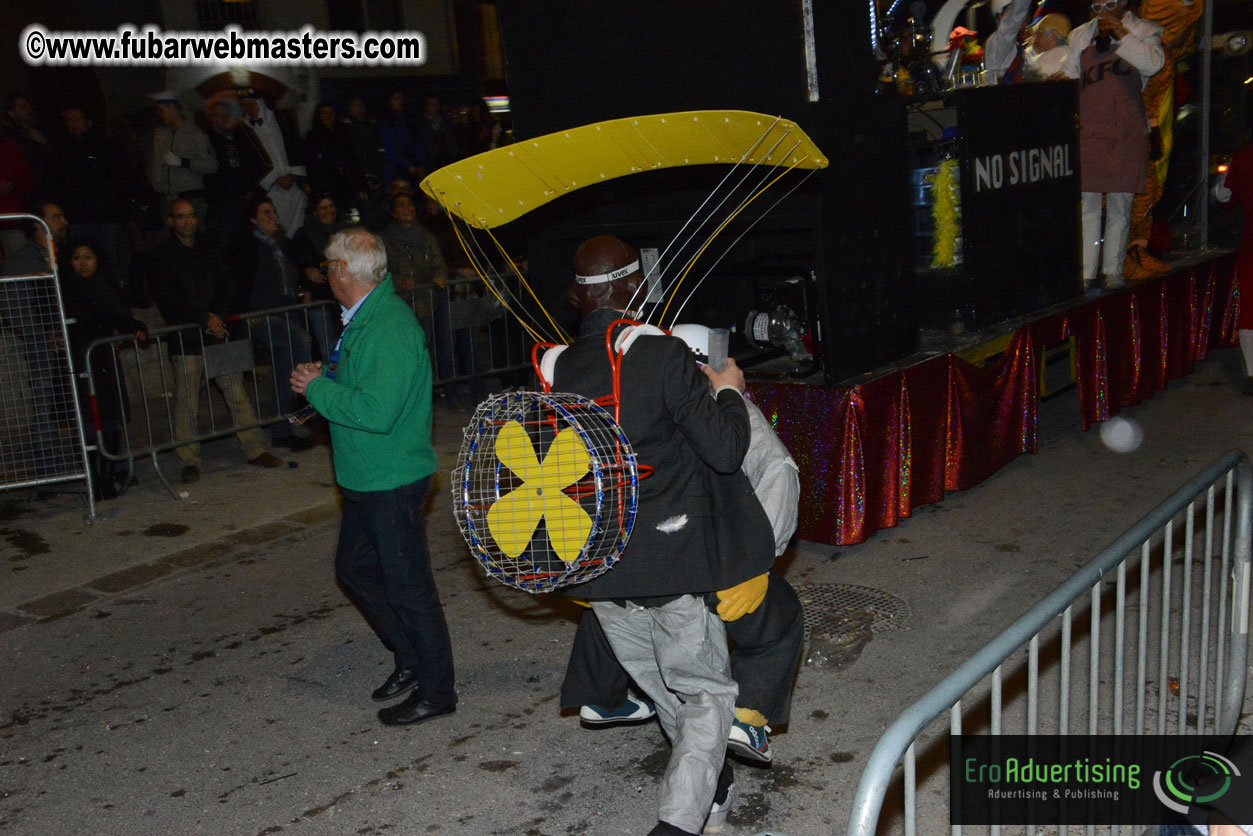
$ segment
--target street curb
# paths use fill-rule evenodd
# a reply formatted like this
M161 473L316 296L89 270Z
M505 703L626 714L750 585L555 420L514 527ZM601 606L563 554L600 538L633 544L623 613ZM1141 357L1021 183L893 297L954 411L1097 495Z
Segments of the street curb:
M294 534L310 532L339 523L340 508L338 502L330 502L246 529L235 531L220 538L177 551L154 560L102 575L73 586L8 607L0 608L0 634L32 624L48 623L83 611L123 592L129 592L159 580L181 574L214 560L229 557Z

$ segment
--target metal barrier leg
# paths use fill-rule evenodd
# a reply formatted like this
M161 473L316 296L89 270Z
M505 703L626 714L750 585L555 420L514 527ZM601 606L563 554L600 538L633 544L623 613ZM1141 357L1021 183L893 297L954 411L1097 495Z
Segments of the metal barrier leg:
M1158 712L1157 735L1165 735L1168 710L1169 676L1170 615L1171 601L1171 583L1174 522L1173 518L1166 524L1163 546L1161 607L1159 649L1158 690Z
M1208 685L1208 665L1210 642L1209 634L1211 613L1213 546L1213 528L1215 508L1215 490L1212 485L1207 492L1202 605L1200 651L1198 682L1197 735L1206 734L1206 724Z
M1217 728L1218 734L1227 735L1233 733L1240 719L1248 667L1248 642L1251 570L1250 551L1253 534L1250 516L1253 510L1253 476L1247 463L1242 463L1237 469L1236 476L1239 482L1237 494L1237 527L1234 552L1231 565L1232 597L1230 657L1223 714L1224 726Z
M1119 537L1071 577L906 710L877 741L854 797L847 836L874 836L894 765L904 764L905 833L940 832L941 819L918 823L915 746L924 730L949 710L950 747L961 746L962 699L977 692L990 674L991 738L1003 734L1003 664L1014 654L1026 650L1024 703L1026 736L1050 731L1049 719L1040 717L1041 677L1040 637L1060 625L1059 668L1056 681L1060 681L1057 733L1069 734L1073 607L1088 597L1087 732L1092 736L1107 728L1103 712L1111 712L1115 734L1130 726L1131 696L1124 691L1135 681L1135 735L1188 735L1188 701L1195 701L1198 717L1194 733L1204 733L1213 711L1213 734L1229 736L1240 722L1249 671L1248 632L1253 589L1253 467L1240 451L1225 453ZM1210 602L1212 575L1219 556L1214 549L1216 491L1226 480L1218 606ZM1201 496L1206 496L1205 570L1194 589L1191 562L1197 555L1195 516ZM1137 625L1127 624L1132 566L1138 546L1140 563ZM951 833L961 833L961 796L950 797ZM1035 805L1027 805L1025 832L1016 827L1009 832L1037 836ZM1152 576L1151 554L1160 541L1162 558L1160 580ZM1180 513L1187 514L1182 529L1184 548L1176 549L1173 538ZM1173 582L1173 560L1177 551L1184 564L1181 582ZM1112 823L1098 830L1116 836L1128 829ZM1106 581L1117 581L1109 603L1102 592ZM1135 672L1126 656L1131 640L1136 646ZM991 808L990 833L997 833L998 810ZM1176 715L1177 729L1168 733L1167 714ZM1177 599L1182 625L1171 618ZM961 751L950 751L950 763L960 762ZM1215 657L1211 662L1210 631L1214 631ZM1085 832L1099 832L1089 816ZM1066 826L1041 831L1067 833ZM1108 692L1101 685L1104 678L1113 683ZM1181 637L1175 661L1176 635ZM1199 613L1200 626L1191 624Z
M164 475L157 460L157 451L153 450L150 454L152 462L153 469L159 480L173 499L183 499L172 487Z
M1224 714L1226 707L1224 695L1227 691L1224 672L1226 668L1226 658L1225 651L1227 640L1226 617L1229 571L1231 563L1231 525L1234 502L1233 496L1234 488L1233 474L1228 473L1226 482L1225 511L1220 579L1218 629L1215 688L1215 733L1220 733L1224 725Z
M1182 597L1182 623L1180 633L1180 664L1177 733L1181 736L1187 735L1187 706L1190 682L1190 650L1193 538L1195 533L1194 526L1194 503L1189 503L1186 512L1183 586Z

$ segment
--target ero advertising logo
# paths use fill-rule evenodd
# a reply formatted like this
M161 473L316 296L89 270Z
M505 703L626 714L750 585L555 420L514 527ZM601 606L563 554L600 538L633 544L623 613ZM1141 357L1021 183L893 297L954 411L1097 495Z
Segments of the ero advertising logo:
M1160 802L1167 807L1185 816L1189 815L1193 806L1211 804L1223 798L1233 786L1233 780L1242 777L1235 763L1222 755L1207 750L1202 755L1187 755L1178 759L1166 769L1155 771L1153 778L1153 789Z
M1151 826L1183 817L1201 823L1215 810L1236 821L1253 821L1253 811L1247 810L1253 791L1246 776L1253 768L1244 760L1253 747L1236 745L1227 737L1040 735L967 735L950 737L950 774L953 824L986 825L995 824L1102 825Z

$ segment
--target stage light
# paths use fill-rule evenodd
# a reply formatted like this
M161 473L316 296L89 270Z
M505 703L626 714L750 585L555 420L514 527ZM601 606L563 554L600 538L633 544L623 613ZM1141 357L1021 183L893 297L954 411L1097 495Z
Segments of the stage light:
M1242 55L1248 52L1253 43L1250 31L1233 31L1213 35L1211 39L1211 50L1222 53L1224 58Z
M793 358L798 360L811 356L803 341L805 329L797 316L788 306L780 305L769 311L750 311L746 319L744 333L745 338L752 347L761 350L769 345L786 349Z
M483 97L483 101L487 106L490 113L495 114L506 113L510 112L510 102L508 96L501 95L499 96L487 96Z

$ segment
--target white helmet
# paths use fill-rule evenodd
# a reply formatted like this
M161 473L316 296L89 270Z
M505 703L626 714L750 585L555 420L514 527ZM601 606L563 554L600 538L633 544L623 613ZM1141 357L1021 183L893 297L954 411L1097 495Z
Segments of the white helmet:
M706 326L697 324L680 324L672 327L671 331L672 335L683 340L692 352L703 359L708 359L708 354L710 328Z

